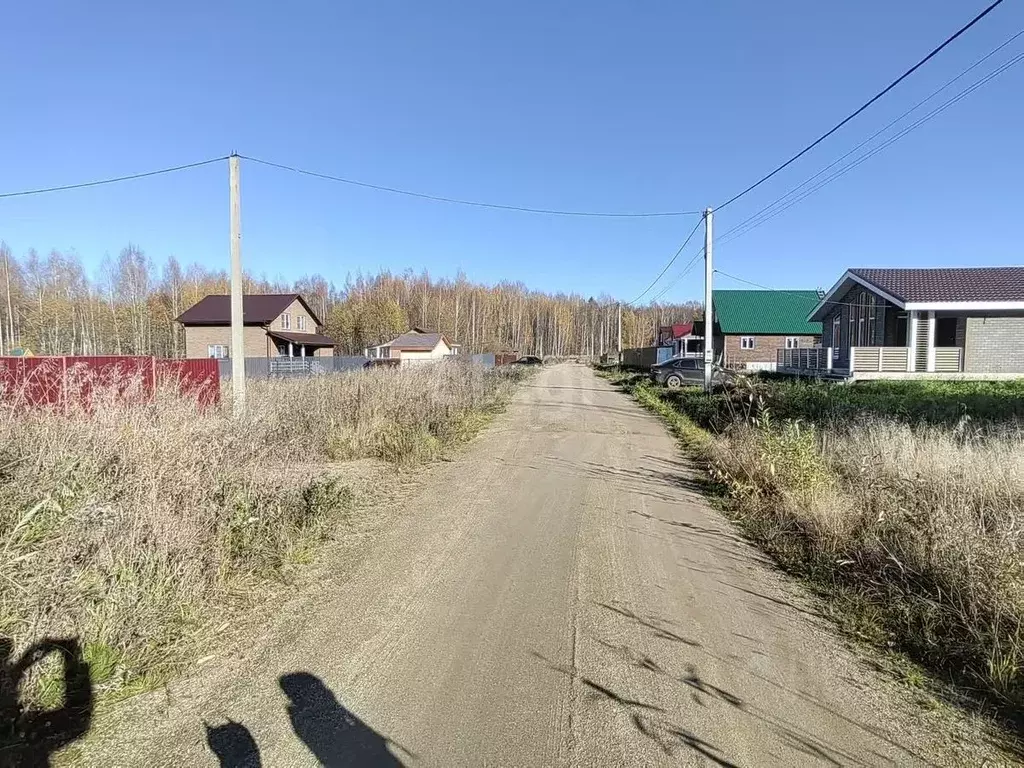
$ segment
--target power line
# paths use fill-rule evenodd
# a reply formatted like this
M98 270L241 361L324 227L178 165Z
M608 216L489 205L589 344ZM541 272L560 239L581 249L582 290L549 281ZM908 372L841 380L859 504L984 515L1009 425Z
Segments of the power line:
M627 307L635 304L654 287L676 260L688 244L700 226L703 220L698 221L685 240L655 279L651 283L650 285L633 300L627 303Z
M800 187L795 188L789 193L730 230L722 236L722 242L739 237L767 222L852 170L862 163L874 156L950 107L954 105L1007 70L1024 60L1024 54L1019 54L946 101L878 146L867 152L855 160L847 164L806 191L775 210L765 214L766 211Z
M1024 30L1020 30L1010 38L962 71L873 134L840 157L750 216L723 234L719 239L723 242L727 241L733 233L742 228L794 194L859 150L881 135L973 70L1015 41L1024 34Z
M618 218L645 218L699 215L701 211L679 211L630 213L557 210L500 204L440 196L369 183L281 164L248 156L240 155L243 159L270 167L312 177L369 189L438 202L501 210L558 216Z
M5 193L0 193L0 198L10 198L92 187L133 180L195 168L226 160L229 156L223 156L194 163L124 176L73 184Z
M807 294L806 290L781 289L769 287L731 274L715 268L714 272L723 276L760 289L777 293L800 294ZM864 307L864 304L855 302L825 301L823 295L816 304L823 304L839 306Z
M1003 2L1005 0L995 0L991 4L935 48L931 52L857 109L825 133L773 170L716 208L719 211L744 196L770 179L832 135L884 96L971 28Z
M701 248L687 264L680 273L667 284L655 297L651 299L651 304L656 302L690 273L698 260L705 252L703 245Z

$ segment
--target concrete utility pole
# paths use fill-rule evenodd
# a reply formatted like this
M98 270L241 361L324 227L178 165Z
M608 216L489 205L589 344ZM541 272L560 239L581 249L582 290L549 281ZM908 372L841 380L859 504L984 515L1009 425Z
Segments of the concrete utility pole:
M243 276L241 256L240 159L233 152L229 159L230 195L231 282L231 347L230 351L232 376L233 412L235 416L242 415L245 407L245 359L243 313Z
M704 390L711 393L714 356L713 329L713 294L712 290L713 272L712 244L713 240L713 212L710 207L705 210L704 218L705 228L705 281L704 304Z
M617 306L617 344L618 362L621 362L622 348L622 307L620 302Z

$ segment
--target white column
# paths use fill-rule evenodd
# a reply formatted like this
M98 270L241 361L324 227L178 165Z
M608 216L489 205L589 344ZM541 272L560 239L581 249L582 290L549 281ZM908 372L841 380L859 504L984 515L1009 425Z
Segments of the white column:
M293 344L290 340L288 346L288 357L290 358L294 357L294 353Z
M910 311L908 321L908 337L907 342L908 354L908 372L916 372L916 348L918 324L919 320L917 311Z
M935 336L936 328L935 315L934 311L929 311L927 320L928 324L928 358L927 369L930 373L935 371Z

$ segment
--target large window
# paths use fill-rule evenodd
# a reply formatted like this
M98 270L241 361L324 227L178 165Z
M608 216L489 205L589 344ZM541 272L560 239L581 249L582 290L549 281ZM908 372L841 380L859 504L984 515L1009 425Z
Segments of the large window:
M281 316L282 330L289 330L291 327L291 318L290 313L283 313Z
M873 346L877 345L877 322L876 313L878 308L877 303L877 297L873 294L869 294L867 304L867 331L868 335L867 344Z
M785 342L785 349L799 349L799 337L786 337Z
M756 348L756 337L750 336L741 336L740 339L740 348L744 350L752 350Z
M297 330L301 331L305 330L305 323L306 317L300 314L296 316L297 326Z
M229 358L229 349L228 345L213 344L215 345L208 345L208 358L225 359Z

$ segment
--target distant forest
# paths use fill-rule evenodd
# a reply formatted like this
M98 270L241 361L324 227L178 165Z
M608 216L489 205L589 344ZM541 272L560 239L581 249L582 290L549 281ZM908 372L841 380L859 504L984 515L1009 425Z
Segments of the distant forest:
M323 322L323 332L337 340L340 353L360 353L365 346L386 341L413 326L442 331L467 352L518 351L523 354L560 355L591 355L615 349L616 307L613 297L540 292L513 281L490 286L471 282L462 273L451 280L409 270L401 274L349 275L341 286L316 274L287 283L246 275L245 293L301 293ZM193 264L184 267L173 255L159 265L133 244L123 249L116 258L105 258L94 278L87 275L77 254L54 251L43 257L33 249L19 258L0 242L0 355L19 347L44 355L150 354L171 358L184 354L183 333L173 318L208 294L229 294L229 274ZM622 309L623 347L651 345L658 325L686 321L700 316L700 304L692 302Z

